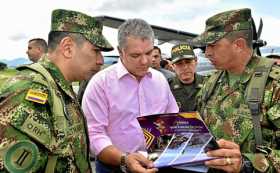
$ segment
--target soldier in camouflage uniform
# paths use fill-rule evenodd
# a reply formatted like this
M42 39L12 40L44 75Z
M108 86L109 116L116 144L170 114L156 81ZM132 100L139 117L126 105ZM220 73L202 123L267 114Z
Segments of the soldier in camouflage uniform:
M40 58L41 56L42 58L43 54L47 53L47 48L48 50L47 44L45 40L41 38L34 38L28 41L28 45L26 53L28 56L29 60L33 62L37 62Z
M269 61L254 54L252 43L252 18L250 9L238 9L217 14L207 20L205 32L193 40L193 44L202 46L206 46L206 55L216 68L220 70L217 74L221 74L217 77L215 73L206 83L201 90L198 97L199 110L209 128L218 141L220 149L208 152L209 156L219 157L220 158L205 162L209 167L222 170L229 172L280 172L280 130L280 94L280 85L279 76L280 68ZM255 122L251 114L255 114L248 106L246 91L251 81L263 73L258 71L266 71L265 65L270 63L272 67L267 71L268 77L264 85L263 99L260 103L260 120ZM260 136L255 134L255 129L260 131L263 140L262 145L256 145ZM260 128L254 128L256 124L260 124ZM260 62L265 62L262 66L258 66ZM214 80L216 85L212 85ZM212 93L208 92L212 89Z
M58 9L52 12L51 32L49 34L49 42L48 55L43 56L39 62L31 65L23 66L19 68L19 73L9 80L5 85L1 86L0 95L0 172L59 172L63 173L68 172L78 172L80 173L91 172L91 168L89 158L89 143L85 119L76 100L75 95L70 85L72 81L88 79L96 70L97 72L104 61L100 51L108 51L113 49L102 34L102 24L91 17L79 12Z
M174 46L171 51L171 54L173 66L176 74L176 76L169 80L169 85L179 107L180 112L187 111L194 111L196 108L196 101L195 103L196 96L202 85L204 78L204 77L200 75L195 73L196 69L197 62L197 58L195 55L191 46L186 44L181 44Z

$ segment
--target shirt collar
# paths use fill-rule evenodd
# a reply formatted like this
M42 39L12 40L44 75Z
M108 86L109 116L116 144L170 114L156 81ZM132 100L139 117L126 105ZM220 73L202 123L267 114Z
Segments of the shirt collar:
M249 81L252 76L254 72L255 67L256 67L260 60L260 57L259 57L255 55L254 54L247 65L246 64L245 70L240 76L240 83L243 83L244 84ZM222 75L224 76L227 75L227 72L225 71L224 70Z
M260 60L259 57L258 57L254 55L249 62L246 67L245 70L241 76L240 81L242 82L240 83L245 83L249 81L249 80L252 76L254 72L255 67L256 67Z
M117 75L118 79L122 79L121 78L128 75L134 78L135 78L133 75L128 72L126 68L123 64L121 60L121 59L117 62L116 66L118 67L116 67L117 71ZM148 70L147 74L144 76L152 77L152 71L151 66Z

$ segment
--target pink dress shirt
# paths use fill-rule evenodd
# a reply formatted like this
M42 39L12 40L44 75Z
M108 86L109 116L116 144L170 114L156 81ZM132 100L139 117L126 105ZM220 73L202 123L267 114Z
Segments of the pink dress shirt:
M93 76L88 85L83 97L82 106L84 112L87 120L90 142L90 147L91 151L98 155L102 150L110 145L113 145L123 152L128 152L145 151L145 142L143 134L139 124L136 118L139 116L144 116L149 114L164 113L175 113L179 111L178 107L165 78L160 72L150 68L147 74L142 78L140 82L126 70L121 61L118 62L118 63L109 67Z

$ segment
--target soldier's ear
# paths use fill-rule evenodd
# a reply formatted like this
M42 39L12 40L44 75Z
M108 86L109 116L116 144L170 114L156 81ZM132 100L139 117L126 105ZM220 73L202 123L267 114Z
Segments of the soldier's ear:
M75 44L73 39L72 38L67 36L68 37L65 37L60 41L59 46L60 49L65 58L71 58L73 54L74 48L74 44Z
M243 38L239 38L233 41L233 43L234 49L239 53L244 50L247 46L246 44L246 40Z

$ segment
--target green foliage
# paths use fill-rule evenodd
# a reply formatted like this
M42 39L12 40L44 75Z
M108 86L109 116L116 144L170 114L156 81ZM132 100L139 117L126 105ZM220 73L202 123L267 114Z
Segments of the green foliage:
M6 64L2 62L0 62L0 71L6 69L7 68L7 64Z
M0 73L0 88L3 83L4 82L10 77L15 75L17 72L17 70L15 69L6 69L8 68L1 70Z

